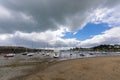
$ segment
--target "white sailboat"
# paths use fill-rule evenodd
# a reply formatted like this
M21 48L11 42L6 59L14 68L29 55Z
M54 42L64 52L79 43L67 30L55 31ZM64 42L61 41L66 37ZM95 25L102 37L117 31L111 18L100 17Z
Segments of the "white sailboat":
M54 53L53 51L54 55L53 53L53 58L59 58L60 54L60 50L58 48L57 50L57 45L56 45L54 49ZM57 44L57 34L56 37L56 42L55 43Z
M55 58L59 58L60 54L60 51L56 49L55 51L54 49L54 53L53 57Z
M34 53L33 42L32 43L32 52L30 52L26 55L28 56L32 56L36 53Z

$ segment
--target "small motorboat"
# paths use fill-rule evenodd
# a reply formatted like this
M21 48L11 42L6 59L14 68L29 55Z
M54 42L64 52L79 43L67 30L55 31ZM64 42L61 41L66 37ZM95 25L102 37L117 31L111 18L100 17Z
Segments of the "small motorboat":
M27 56L33 56L35 54L33 53L28 53Z
M95 55L93 53L89 53L91 55Z
M29 52L26 52L22 53L22 55L27 55L28 53Z
M70 53L70 56L72 56L72 53Z
M10 57L14 57L16 55L12 53L8 53L10 54L5 54L4 57L9 58Z
M49 51L47 54L46 52L46 56L50 56L50 55Z
M81 56L86 56L83 54L78 54Z

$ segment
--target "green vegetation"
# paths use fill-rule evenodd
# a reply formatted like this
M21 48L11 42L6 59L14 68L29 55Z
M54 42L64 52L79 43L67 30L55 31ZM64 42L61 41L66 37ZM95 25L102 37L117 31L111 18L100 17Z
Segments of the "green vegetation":
M77 47L69 50L76 51L100 51L111 52L115 52L120 51L120 45L100 45L98 46L97 46L89 48L79 48Z

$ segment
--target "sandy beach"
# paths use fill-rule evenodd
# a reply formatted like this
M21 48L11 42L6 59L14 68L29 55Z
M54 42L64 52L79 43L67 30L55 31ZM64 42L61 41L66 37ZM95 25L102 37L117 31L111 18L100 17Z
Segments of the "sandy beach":
M77 59L71 60L61 61L57 63L55 63L51 65L49 63L45 63L48 65L46 66L45 64L40 66L40 65L32 70L33 73L29 74L31 75L25 76L22 78L21 79L17 77L13 79L16 80L120 80L120 57L95 57L97 58L93 58ZM12 78L11 80L13 80Z

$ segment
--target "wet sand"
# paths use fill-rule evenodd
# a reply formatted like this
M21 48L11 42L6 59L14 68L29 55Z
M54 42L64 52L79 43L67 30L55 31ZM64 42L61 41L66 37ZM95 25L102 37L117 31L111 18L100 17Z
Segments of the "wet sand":
M32 70L33 74L32 72L30 75L22 77L21 79L18 77L17 77L13 79L10 80L120 80L120 57L97 57L95 58L91 58L79 59L71 60L61 61L57 63L53 64L45 63L48 65L41 65L40 67L40 65Z
M38 71L45 69L48 65L51 66L49 65L55 62L55 59L53 62L52 60L48 58L48 59L33 58L32 58L28 60L20 59L2 59L2 56L0 59L0 80L15 80L13 79L18 80L25 80L26 77L33 74L38 72Z

